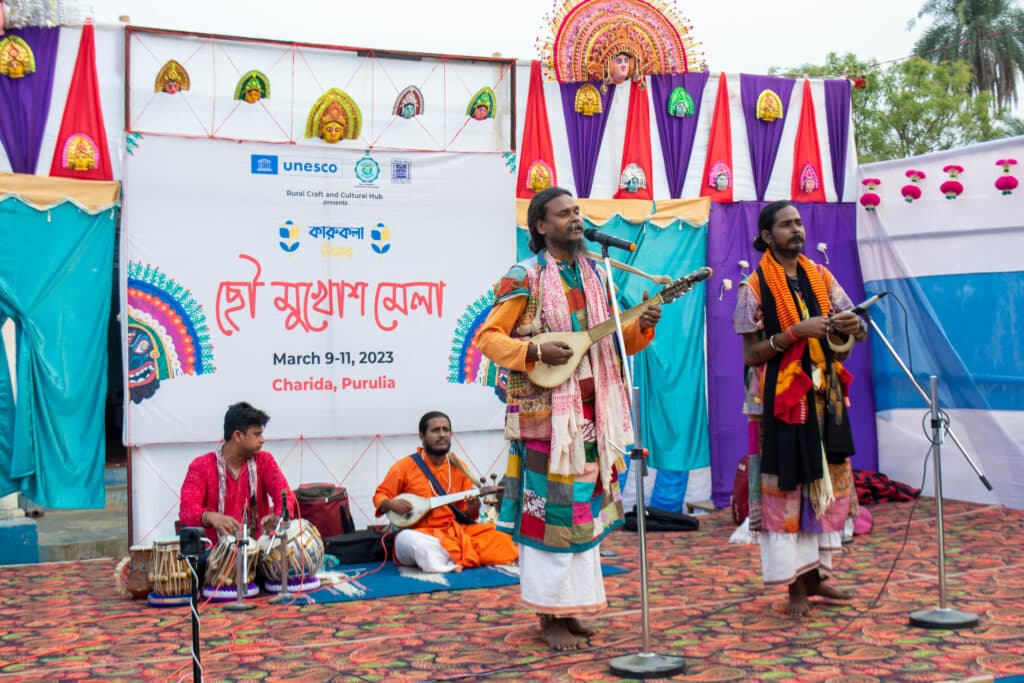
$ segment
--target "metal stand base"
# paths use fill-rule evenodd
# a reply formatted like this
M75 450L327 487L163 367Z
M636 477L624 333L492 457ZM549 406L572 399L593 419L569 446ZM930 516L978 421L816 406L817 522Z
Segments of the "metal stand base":
M222 609L229 611L243 611L253 609L257 606L253 603L249 602L236 601L224 605Z
M661 678L685 672L685 661L680 657L663 655L655 653L639 653L613 658L610 663L610 670L612 674L626 678Z
M967 628L977 626L979 619L975 614L948 608L940 608L941 609L920 610L913 612L909 615L909 621L911 625L926 628L939 629Z

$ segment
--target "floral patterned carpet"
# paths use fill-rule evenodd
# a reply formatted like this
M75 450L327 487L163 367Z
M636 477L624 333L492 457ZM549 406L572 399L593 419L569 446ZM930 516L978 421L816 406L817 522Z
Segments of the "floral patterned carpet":
M924 629L908 625L910 612L940 607L934 500L921 498L909 523L913 503L886 503L872 507L875 528L846 547L837 567L837 585L856 590L856 599L843 605L814 600L812 615L799 621L784 616L785 590L761 588L758 546L728 544L733 525L726 510L703 516L700 531L647 534L650 652L683 658L687 670L665 681L820 681L824 682L1010 680L1024 673L1024 511L947 501L945 507L947 607L977 614L979 625L958 631ZM518 586L440 592L322 605L272 605L265 594L251 600L256 609L235 613L215 604L201 605L201 658L205 681L616 681L608 666L613 657L643 653L639 550L636 534L619 530L602 547L616 555L605 560L632 571L605 578L610 606L595 622L600 629L587 650L553 654L540 640L535 617L518 606ZM0 575L0 681L169 681L192 680L191 623L188 608L154 608L116 593L113 575L116 559L6 567Z

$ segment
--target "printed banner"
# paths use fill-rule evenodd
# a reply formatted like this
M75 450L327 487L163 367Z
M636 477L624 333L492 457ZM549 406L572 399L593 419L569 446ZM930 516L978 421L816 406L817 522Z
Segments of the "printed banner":
M506 218L514 215L514 179L501 155L294 149L268 145L146 136L126 162L122 303L128 386L125 439L128 444L189 442L219 437L225 406L243 399L272 414L268 435L276 439L415 433L420 414L436 408L450 413L459 431L500 428L503 413L493 388L448 384L449 355L457 336L458 319L513 262L515 232Z

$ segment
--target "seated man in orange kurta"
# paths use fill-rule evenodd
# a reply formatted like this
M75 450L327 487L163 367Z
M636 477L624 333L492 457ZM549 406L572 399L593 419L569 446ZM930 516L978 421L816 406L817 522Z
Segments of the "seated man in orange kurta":
M479 515L480 499L474 496L461 501L429 510L423 517L398 533L395 538L395 561L400 564L418 566L422 571L436 573L454 571L481 566L512 563L518 559L518 551L510 535L498 531L493 523L475 523ZM427 412L419 421L419 434L422 444L416 453L401 459L391 467L382 483L377 488L373 499L378 517L390 511L402 516L413 512L413 503L395 496L406 493L427 499L473 489L475 485L461 461L449 451L451 439L451 419L441 411ZM431 482L428 471L435 481Z

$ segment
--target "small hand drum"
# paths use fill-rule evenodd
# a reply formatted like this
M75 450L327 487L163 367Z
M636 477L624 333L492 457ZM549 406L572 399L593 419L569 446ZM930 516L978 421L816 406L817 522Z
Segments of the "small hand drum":
M227 536L222 538L216 547L212 549L208 558L203 591L204 596L214 601L233 600L237 598L236 575L236 537ZM249 539L245 546L245 589L242 597L251 597L257 595L259 591L255 581L260 549L255 539Z
M319 532L313 524L303 519L291 520L282 534L284 538L285 568L288 590L302 591L315 589L321 584L315 574L320 570L324 557L324 544ZM259 545L262 552L260 566L264 578L267 591L276 593L282 590L281 563L281 539L277 537L260 536Z
M139 599L146 598L153 589L153 585L150 576L153 560L153 546L146 546L136 545L130 547L130 568L127 580L127 591L133 599Z
M190 603L191 596L190 568L184 559L179 559L180 547L178 538L155 540L153 546L153 557L149 576L153 589L148 598L148 603L152 606L175 606Z

